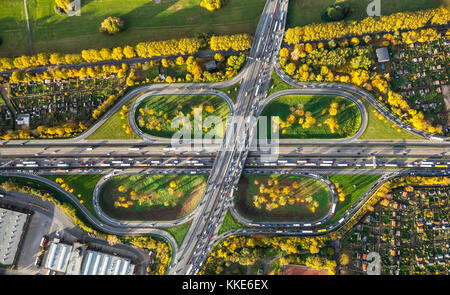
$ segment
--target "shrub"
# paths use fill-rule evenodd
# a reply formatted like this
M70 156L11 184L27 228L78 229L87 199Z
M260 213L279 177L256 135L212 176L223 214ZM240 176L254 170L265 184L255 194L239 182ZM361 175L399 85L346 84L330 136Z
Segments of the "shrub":
M344 19L351 11L349 4L345 1L336 1L335 3L328 6L321 12L321 16L322 20L327 21L339 21Z

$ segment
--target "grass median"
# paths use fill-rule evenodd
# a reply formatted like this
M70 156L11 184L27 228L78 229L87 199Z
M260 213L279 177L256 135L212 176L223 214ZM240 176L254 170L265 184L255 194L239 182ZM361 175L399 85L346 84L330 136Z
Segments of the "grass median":
M136 125L145 133L156 137L171 138L181 127L177 129L171 128L174 119L178 117L186 117L191 124L192 133L194 126L194 108L200 108L203 122L202 131L203 135L212 132L219 137L224 137L226 119L230 114L230 110L225 100L219 96L209 95L162 95L160 96L151 96L141 101L137 107L135 115ZM223 128L218 128L215 130L210 126L206 126L208 116L216 116L220 118Z
M267 131L268 137L270 137L271 129L269 117L278 116L281 120L279 126L279 139L337 139L349 137L356 133L361 123L361 115L356 105L346 98L336 96L320 95L287 95L272 100L264 109L260 115L268 117ZM333 119L333 129L326 123ZM335 110L332 116L331 108ZM332 108L334 103L337 108Z
M352 205L366 192L369 187L381 177L380 175L331 175L327 176L330 181L339 186L342 190L345 196L345 201L338 201L335 214L327 223L331 224L339 220Z
M314 220L325 216L328 212L331 206L331 197L325 185L314 179L307 177L288 175L246 175L240 179L238 193L235 202L236 210L245 218L255 221L284 221L289 222Z
M138 220L142 221L161 220L175 220L186 216L195 209L203 194L206 186L207 175L120 175L111 178L104 183L100 192L99 199L99 203L105 213L113 218L124 220Z

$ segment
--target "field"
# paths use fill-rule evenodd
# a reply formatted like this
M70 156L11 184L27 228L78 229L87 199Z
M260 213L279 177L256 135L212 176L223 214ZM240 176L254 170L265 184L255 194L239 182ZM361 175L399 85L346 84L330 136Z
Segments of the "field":
M0 57L5 56L10 56L18 54L18 53L29 54L29 48L28 44L25 17L24 5L22 0L9 0L7 1L2 1L0 12L0 37L3 41L0 47Z
M206 118L210 115L219 116L222 120L224 132L225 128L225 119L229 116L230 112L228 105L221 97L208 95L167 95L163 96L152 96L145 99L137 106L135 117L137 126L144 132L150 135L160 137L171 138L177 130L170 128L171 120L178 116L187 116L191 122L193 129L193 108L203 106L202 114L204 123ZM218 129L215 134L219 137L223 137L223 131ZM212 112L208 112L207 106L213 106ZM204 134L208 132L203 131Z
M245 33L254 33L266 0L231 1L219 11L210 12L199 6L200 0L162 0L160 4L155 4L153 0L136 0L130 1L108 0L82 0L81 15L69 17L56 14L54 10L54 0L28 0L28 10L32 35L34 52L50 51L65 52L78 52L83 49L94 48L111 47L128 44L133 45L142 41L161 40L194 36L199 33L207 33L212 32L216 34ZM2 2L2 8L0 12L0 27L4 43L0 48L0 56L9 56L28 53L28 45L23 0L8 0ZM100 23L109 16L120 16L125 22L126 30L113 37L99 33Z
M184 217L190 213L197 205L200 200L206 186L207 176L203 175L188 176L184 175L119 175L108 180L102 187L99 197L99 201L100 205L106 214L114 218L125 220L172 220Z
M323 22L320 16L321 11L330 4L335 3L335 0L291 0L289 3L286 27L304 26L313 23L318 23ZM381 15L387 15L398 12L405 11L414 11L437 7L445 3L450 3L446 0L399 0L393 1L385 0L381 0ZM368 16L366 10L369 3L374 0L349 0L350 5L354 10L345 20L359 20Z
M362 135L357 139L362 140L423 140L422 138L412 134L398 127L393 127L393 123L387 119L381 120L375 115L374 111L376 111L374 107L367 102L363 101L367 111L368 115L368 124L366 129Z
M279 116L285 123L289 115L293 114L292 107L298 110L301 104L304 111L304 115L299 117L295 114L295 120L291 126L285 128L281 127L279 131L279 139L330 139L345 138L353 135L358 130L361 120L361 116L358 109L354 103L344 98L331 96L318 95L314 96L304 95L294 95L290 96L284 96L271 101L264 109L261 114L263 116ZM333 102L339 103L338 111L336 117L339 127L333 134L330 129L324 122L330 117L328 113L323 114L324 110L329 108ZM306 120L305 117L309 111L312 117L317 120L308 129L298 123L300 117ZM270 133L270 124L268 124L268 136Z
M339 202L336 209L336 213L327 223L331 224L339 220L346 211L356 200L360 198L369 187L376 181L381 177L378 175L329 175L329 180L335 184L338 183L340 188L342 188L343 192L345 195L345 201Z
M95 175L88 174L90 175L45 175L44 177L53 181L60 177L66 185L74 190L72 194L80 199L85 207L96 217L96 214L94 209L92 200L93 194L94 189L97 183L102 177L104 175Z
M121 119L120 111L117 111L107 120L95 131L91 135L87 137L87 140L125 140L142 139L133 132L132 134L126 134L123 128L123 124L128 124L128 113L127 111L125 119ZM137 98L136 96L128 101L125 105L130 109L132 104Z
M256 221L306 221L318 219L326 215L331 206L331 199L327 190L323 184L313 179L305 177L288 175L247 175L240 179L238 194L235 201L237 211L245 218ZM254 195L263 196L270 201L269 192L262 194L260 192L261 183L267 188L273 190L278 196L275 202L280 205L278 207L268 210L266 206L269 203L263 203L258 209L254 203ZM281 198L299 198L292 204L286 203L282 205ZM287 186L291 187L290 191L286 194L282 193L276 193L277 188L281 191ZM293 186L294 182L298 184L298 188L294 190ZM316 202L314 211L310 209L315 201ZM272 184L268 183L269 179L274 182ZM275 181L279 181L277 185Z

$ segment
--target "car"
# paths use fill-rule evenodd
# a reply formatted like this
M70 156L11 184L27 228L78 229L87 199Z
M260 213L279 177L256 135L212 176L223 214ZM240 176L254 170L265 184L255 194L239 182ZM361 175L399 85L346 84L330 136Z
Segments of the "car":
M39 267L41 264L41 262L39 258L40 256L36 257L35 260L34 265Z
M45 249L48 244L49 240L49 237L45 235L44 235L41 240L40 247L41 245L41 248Z

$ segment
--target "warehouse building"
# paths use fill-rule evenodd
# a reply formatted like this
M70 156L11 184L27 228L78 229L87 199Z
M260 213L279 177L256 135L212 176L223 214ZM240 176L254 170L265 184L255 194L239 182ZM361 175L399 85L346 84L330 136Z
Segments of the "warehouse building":
M134 265L130 263L129 259L98 252L88 250L84 259L80 274L83 275L132 275L134 271Z
M73 248L73 250L70 255L66 272L67 275L79 275L83 258L85 254L86 250L86 246L82 244L78 243L74 243Z
M55 240L51 245L49 249L47 259L44 267L48 269L52 270L56 272L65 273L69 262L69 257L71 256L72 248L74 248L70 245L59 243L59 240Z
M27 214L11 210L0 208L0 264L8 266L13 265L15 261L17 252L24 233L24 229L27 222L28 216Z
M46 261L44 267L49 270L52 270L60 274L73 275L131 275L134 273L135 265L133 265L129 259L121 257L90 250L88 250L86 245L79 243L75 243L71 245L60 243L58 239L55 239L49 249Z

